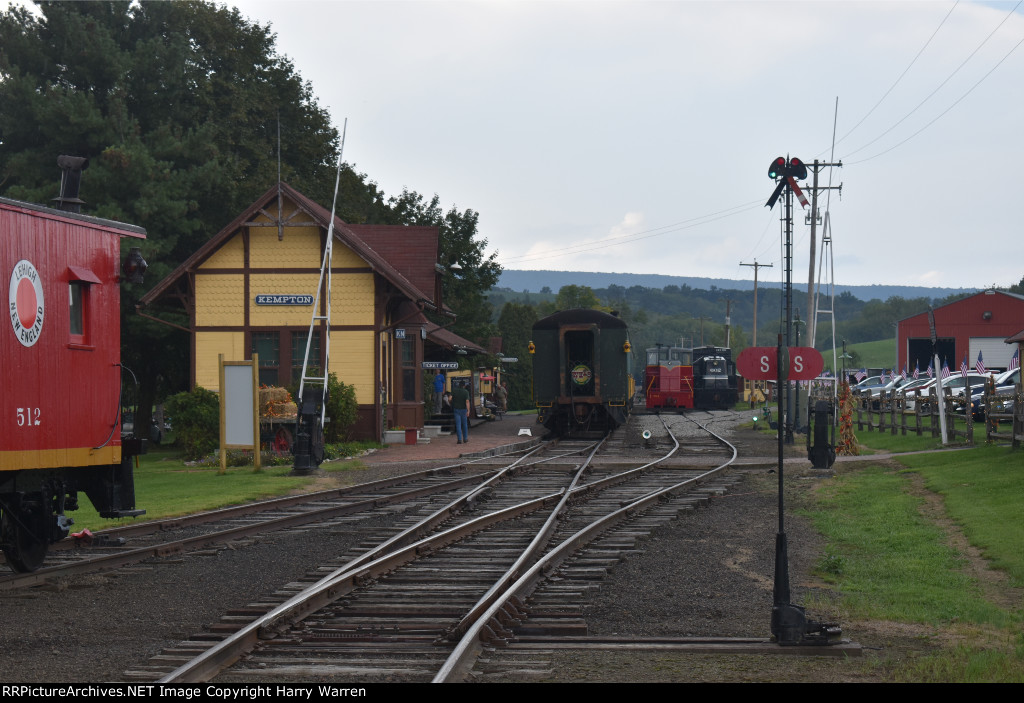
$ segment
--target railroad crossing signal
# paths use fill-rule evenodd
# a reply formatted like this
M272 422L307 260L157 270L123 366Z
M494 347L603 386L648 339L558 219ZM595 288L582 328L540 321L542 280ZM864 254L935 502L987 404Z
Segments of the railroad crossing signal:
M805 165L800 159L794 157L787 161L784 157L780 156L773 160L769 168L769 177L774 180L780 180L765 206L771 209L783 191L787 186L795 193L803 206L807 207L809 203L796 183L797 180L805 180L807 176L807 169Z

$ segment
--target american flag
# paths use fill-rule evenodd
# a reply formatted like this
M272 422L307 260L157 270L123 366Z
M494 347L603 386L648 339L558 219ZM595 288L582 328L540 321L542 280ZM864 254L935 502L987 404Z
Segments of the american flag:
M984 375L986 372L982 357L982 353L980 350L979 353L975 368L978 373Z
M934 374L932 362L930 361L926 371L928 378L933 378Z
M862 369L854 374L855 377L858 382L864 379L867 375L866 369Z
M907 366L906 362L905 365L901 373L901 376L904 381L906 381L908 377Z
M1017 369L1020 367L1019 360L1019 348L1017 349L1011 359L1009 365L1009 370Z
M884 385L887 381L887 375L885 370L883 369L881 372L880 383Z
M969 367L968 366L967 356L966 354L961 364L960 369L962 377L966 379L968 374Z
M941 379L945 379L951 376L946 359L945 361L944 359L943 364L941 371Z
M913 373L913 377L916 381L918 379L920 374L918 362L916 360L915 363L915 369Z

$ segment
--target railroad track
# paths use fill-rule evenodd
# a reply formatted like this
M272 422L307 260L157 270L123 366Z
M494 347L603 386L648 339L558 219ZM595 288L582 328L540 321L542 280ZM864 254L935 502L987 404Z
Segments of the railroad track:
M540 621L554 617L566 625L574 612L566 584L589 579L592 584L654 527L707 498L705 485L736 457L734 448L714 466L703 465L707 449L693 441L694 451L680 460L678 443L664 424L661 435L642 452L649 457L625 467L612 436L607 453L596 455L598 446L563 443L547 451L509 463L427 516L369 539L333 564L279 591L273 597L226 615L216 632L200 635L125 673L127 678L166 682L283 680L342 677L349 681L450 681L467 677L484 648L499 646L515 637L515 627L536 629ZM726 490L724 483L709 490Z
M42 569L29 573L5 573L0 576L0 591L30 587L68 576L115 569L154 558L162 558L217 548L236 541L279 530L300 529L338 518L366 518L386 512L411 511L441 495L478 483L484 475L492 473L496 470L483 460L475 459L404 475L343 488L268 500L180 517L145 522L96 532L90 542L79 542L71 538L52 545Z

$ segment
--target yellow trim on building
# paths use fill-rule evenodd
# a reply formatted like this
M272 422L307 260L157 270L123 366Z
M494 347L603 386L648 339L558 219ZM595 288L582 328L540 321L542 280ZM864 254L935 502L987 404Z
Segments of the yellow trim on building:
M332 253L332 268L366 268L367 262L347 246L340 242L336 241Z
M251 356L245 348L245 337L244 332L208 332L196 331L195 336L195 362L196 384L209 390L219 391L219 374L218 355L223 354L225 359L232 360L244 360Z
M218 326L236 326L240 324L245 312L244 287L244 277L242 273L236 274L223 274L195 275L196 301L195 323L197 327Z
M244 242L242 236L236 235L226 242L202 264L201 268L236 268L241 269L244 265Z
M332 278L331 304L332 316L331 324L336 326L351 325L374 325L374 296L375 286L373 273L356 273L334 274Z
M320 229L316 227L292 227L284 226L283 231L283 238L279 240L277 227L249 227L249 268L271 268L275 269L294 268L319 269L322 262ZM296 221L312 221L307 218L296 217ZM266 220L260 216L256 221Z
M374 369L375 333L369 330L362 331L331 330L331 354L329 371L337 374L339 380L355 387L357 403L363 405L373 405L376 399L376 392L373 369Z

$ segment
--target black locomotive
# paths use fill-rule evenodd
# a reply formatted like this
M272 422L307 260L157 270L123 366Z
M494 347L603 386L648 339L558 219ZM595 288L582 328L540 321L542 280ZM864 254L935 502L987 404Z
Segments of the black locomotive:
M693 365L694 407L698 409L730 409L736 404L738 397L738 379L730 348L709 346L693 348Z

